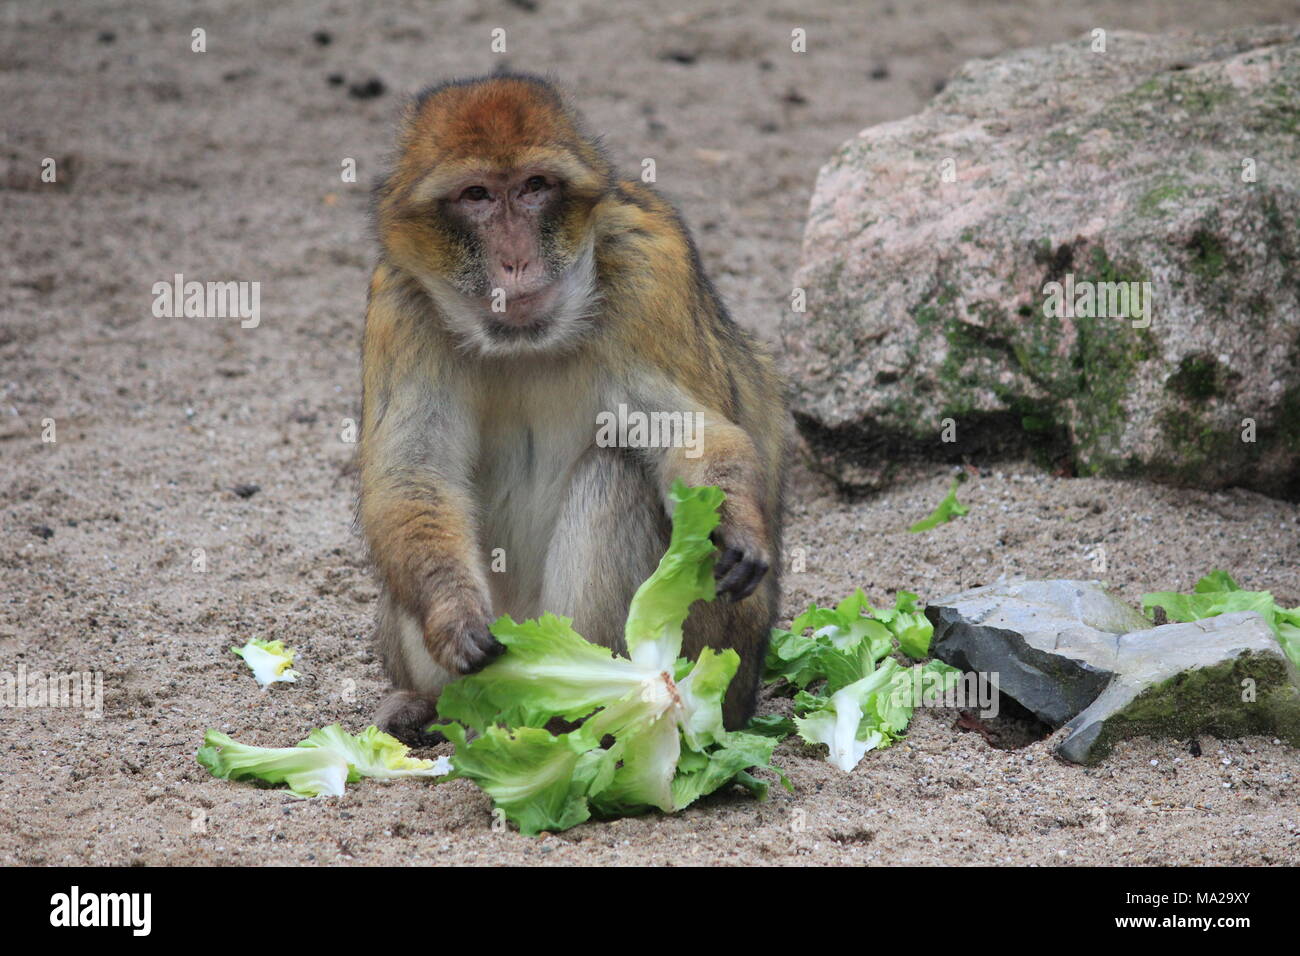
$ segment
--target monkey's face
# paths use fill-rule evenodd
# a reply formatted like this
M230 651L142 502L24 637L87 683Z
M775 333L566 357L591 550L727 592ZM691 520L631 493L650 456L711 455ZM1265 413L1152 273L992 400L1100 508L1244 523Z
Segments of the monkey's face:
M457 294L447 318L477 342L509 350L555 344L579 334L582 320L590 317L594 284L592 243L584 240L585 217L565 193L567 184L552 171L535 167L518 170L481 172L455 184L440 204L440 215L458 247L452 273L444 277ZM440 294L443 305L449 297Z
M609 187L610 172L596 145L582 136L551 90L526 80L495 79L471 85L454 85L426 96L409 119L399 165L379 194L380 233L389 259L419 280L435 303L441 320L471 349L495 356L571 348L592 329L596 310L593 209Z

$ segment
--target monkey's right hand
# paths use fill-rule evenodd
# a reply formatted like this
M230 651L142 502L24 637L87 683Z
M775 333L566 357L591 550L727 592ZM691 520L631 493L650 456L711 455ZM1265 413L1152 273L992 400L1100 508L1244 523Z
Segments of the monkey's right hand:
M750 595L758 586L770 568L770 558L757 535L748 534L727 526L725 522L711 536L720 553L714 567L717 596L726 596L732 601L739 601Z
M424 628L425 645L436 662L452 674L465 675L477 672L507 650L490 632L488 615L482 611L475 612L452 620L431 614L427 617Z

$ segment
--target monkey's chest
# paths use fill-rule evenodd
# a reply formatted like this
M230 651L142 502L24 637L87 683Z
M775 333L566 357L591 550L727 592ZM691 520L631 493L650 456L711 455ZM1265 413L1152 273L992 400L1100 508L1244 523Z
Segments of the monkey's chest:
M573 492L574 477L584 456L595 444L597 400L575 384L569 388L551 386L548 390L521 388L498 394L480 421L478 463L474 473L482 548L497 613L532 615L541 612L538 607L546 563L559 520Z

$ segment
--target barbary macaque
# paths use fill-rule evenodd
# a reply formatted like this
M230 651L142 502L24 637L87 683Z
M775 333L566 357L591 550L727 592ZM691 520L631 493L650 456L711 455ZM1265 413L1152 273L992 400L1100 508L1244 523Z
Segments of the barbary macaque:
M702 269L695 245L675 210L645 183L618 178L600 146L548 82L527 75L500 75L439 85L418 96L403 119L394 167L374 193L380 256L371 280L364 334L360 522L381 585L376 638L394 688L375 717L382 728L411 741L436 717L436 698L444 684L481 668L503 651L488 627L502 613L520 620L550 612L569 617L585 638L622 652L624 621L633 592L653 571L668 544L671 484L720 485L726 496L715 537L718 600L696 604L686 623L684 652L693 659L704 646L736 649L742 660L723 707L729 729L750 719L778 601L783 467L789 430L783 390L769 355L731 320ZM616 412L683 416L698 429L691 442L598 441L599 420Z

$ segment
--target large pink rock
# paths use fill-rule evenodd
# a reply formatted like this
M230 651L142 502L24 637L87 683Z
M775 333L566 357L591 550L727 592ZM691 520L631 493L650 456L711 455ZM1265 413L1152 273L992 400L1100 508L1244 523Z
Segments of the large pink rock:
M1137 475L1208 488L1236 484L1287 497L1300 497L1300 28L1278 26L1214 36L1149 36L1112 31L1099 52L1092 37L967 64L921 115L864 130L822 168L811 207L796 285L807 292L807 312L792 312L782 326L799 423L820 465L848 488L871 487L883 481L888 463L910 454L954 460L1027 449L1086 474Z

